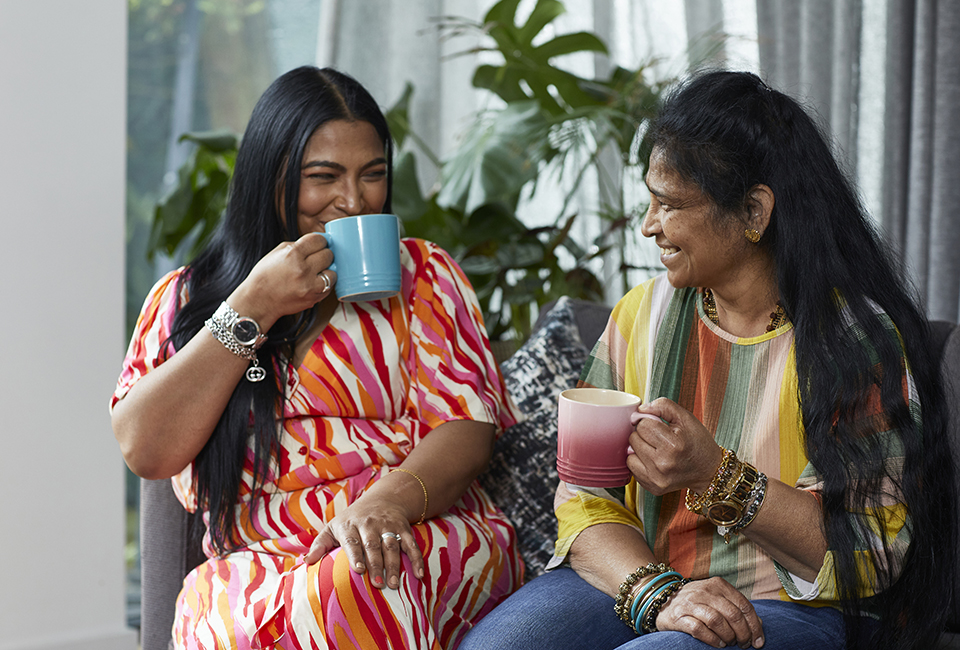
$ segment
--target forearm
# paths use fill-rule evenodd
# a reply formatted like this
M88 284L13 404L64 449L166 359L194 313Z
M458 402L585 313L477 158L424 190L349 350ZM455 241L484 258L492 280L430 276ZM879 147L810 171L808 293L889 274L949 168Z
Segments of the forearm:
M580 532L570 549L569 558L570 565L583 579L596 588L611 596L616 596L625 577L639 567L658 562L642 535L636 530L626 525L614 523L604 523L591 526Z
M496 430L494 425L470 420L457 420L442 424L423 438L399 467L411 472L421 479L427 491L428 499L425 519L440 514L456 503L470 485L489 463ZM417 522L424 511L424 497L423 488L415 478L405 472L394 471L375 483L366 493L373 498L383 497L402 504L410 522Z
M180 471L195 458L206 443L249 363L228 350L202 327L195 337L167 361L138 380L126 396L115 405L112 416L112 426L125 460L132 471L139 476L150 479L168 478Z
M807 581L813 581L821 569L828 545L821 524L822 514L818 500L812 493L797 489L777 480L769 479L763 505L752 523L741 532L759 546L791 573Z

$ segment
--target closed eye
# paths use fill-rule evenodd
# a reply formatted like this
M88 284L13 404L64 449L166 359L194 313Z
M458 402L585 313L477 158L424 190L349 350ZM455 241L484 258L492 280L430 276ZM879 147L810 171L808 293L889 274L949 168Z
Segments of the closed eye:
M328 180L334 180L337 176L331 173L317 172L303 174L305 178L307 178L327 181Z

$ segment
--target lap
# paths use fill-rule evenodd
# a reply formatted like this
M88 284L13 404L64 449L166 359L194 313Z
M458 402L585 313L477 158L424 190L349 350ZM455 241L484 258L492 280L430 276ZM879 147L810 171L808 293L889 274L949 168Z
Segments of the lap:
M527 584L476 625L467 635L459 650L519 650L549 648L556 650L572 650L589 647L599 650L701 650L712 647L680 632L661 632L639 637L613 613L614 599L590 585L569 568L562 568L539 577ZM766 650L842 650L845 629L842 614L831 608L815 608L791 602L758 599L752 602L763 623Z
M300 558L247 550L208 560L188 575L178 601L174 635L178 648L196 649L217 647L245 649L255 647L309 648L321 639L329 648L399 648L454 647L473 621L479 619L517 586L522 570L510 535L512 529L502 530L484 517L484 510L472 511L455 507L449 513L413 527L417 542L425 552L426 575L422 581L413 577L408 558L403 554L400 589L376 589L365 574L355 574L339 547L309 567Z

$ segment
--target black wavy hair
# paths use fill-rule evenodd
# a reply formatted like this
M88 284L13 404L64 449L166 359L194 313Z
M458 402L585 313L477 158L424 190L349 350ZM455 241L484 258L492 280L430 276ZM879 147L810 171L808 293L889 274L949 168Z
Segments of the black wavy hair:
M384 146L388 172L388 188L384 210L390 212L392 177L392 143L386 119L372 96L354 78L333 69L305 66L287 72L272 83L256 103L239 148L225 213L209 243L179 279L188 291L189 301L176 313L169 342L180 350L200 329L222 301L246 278L257 262L281 242L298 240L298 201L301 173L300 162L311 135L330 120L366 121L373 126ZM249 439L254 441L253 501L259 497L277 452L284 394L282 385L297 336L310 325L313 310L282 318L270 329L268 339L258 352L259 364L272 374L258 384L241 379L215 429L195 461L195 477L198 502L208 510L211 542L220 554L235 549L239 543L236 525L242 475ZM278 207L281 188L286 221L285 225Z
M668 94L648 135L668 167L701 189L727 218L746 214L748 191L759 183L771 187L776 200L771 219L760 243L772 254L782 306L794 325L799 394L807 455L822 481L823 527L830 550L835 554L838 591L847 622L847 643L850 648L930 648L943 628L953 596L957 540L954 468L945 427L946 418L938 363L929 347L928 323L898 261L879 236L852 185L831 152L829 141L816 121L793 99L768 87L757 75L742 72L706 71L694 75ZM904 557L895 559L884 538L885 554L871 554L874 577L862 575L854 549L875 536L870 525L885 529L879 506L886 495L901 499L908 511L911 543ZM905 347L921 408L919 425L904 394L901 346ZM870 434L877 422L868 417L868 395L879 393L886 427L894 432L893 440ZM880 627L863 625L857 614L864 610L880 613ZM886 456L904 457L901 477L886 464ZM851 328L840 311L845 303L857 326ZM876 590L879 594L869 599L861 595Z

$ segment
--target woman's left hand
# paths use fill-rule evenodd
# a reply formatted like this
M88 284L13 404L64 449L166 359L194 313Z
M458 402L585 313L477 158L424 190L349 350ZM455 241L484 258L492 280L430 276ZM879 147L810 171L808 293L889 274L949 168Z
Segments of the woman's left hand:
M684 488L690 488L701 493L710 483L723 457L723 451L703 424L687 410L667 398L659 398L638 408L639 412L653 415L660 419L643 418L638 421L629 441L632 452L627 457L627 466L638 482L646 491L658 496Z
M347 554L351 568L358 573L368 572L372 584L378 588L398 588L401 565L400 552L405 553L411 562L414 575L419 579L424 576L424 562L402 505L368 495L362 496L326 525L314 540L305 558L308 564L316 563L327 553L340 545ZM399 535L399 541L393 535Z
M682 587L663 607L656 619L657 629L661 631L677 631L684 632L709 645L722 648L736 645L742 648L760 648L765 644L762 623L750 601L726 581L718 576L703 580L695 580Z

